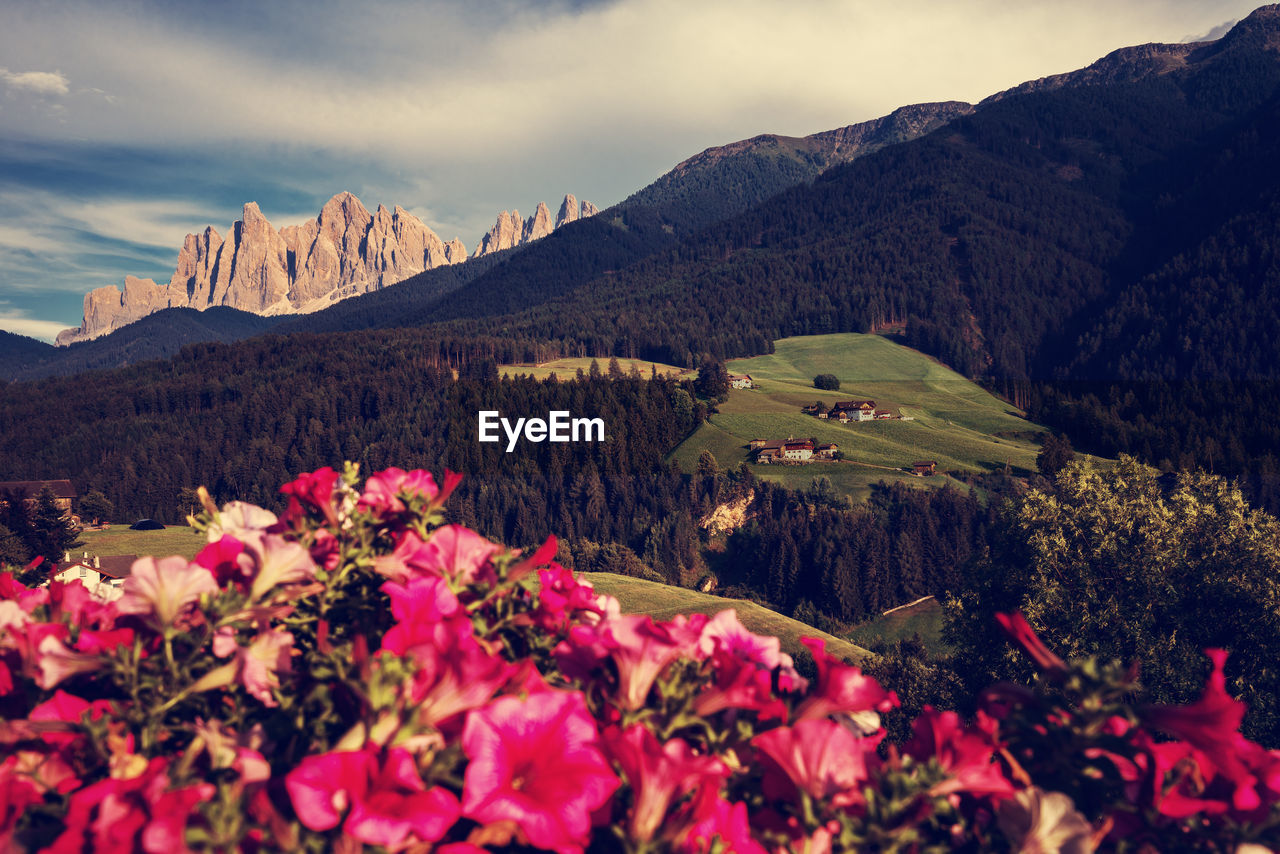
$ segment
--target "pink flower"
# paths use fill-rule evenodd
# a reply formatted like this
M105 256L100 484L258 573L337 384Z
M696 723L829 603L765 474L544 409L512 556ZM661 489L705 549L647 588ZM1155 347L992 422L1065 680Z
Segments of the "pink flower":
M1093 828L1085 817L1077 811L1070 797L1060 792L1049 792L1034 787L1021 791L999 805L999 826L1016 850L1022 852L1060 852L1064 854L1088 854L1093 851Z
M143 557L134 562L130 576L124 580L123 594L116 604L120 614L152 615L160 628L167 628L173 625L184 609L193 604L204 594L218 592L217 584L208 569L176 556L158 561L151 557Z
M980 796L1006 797L1013 793L1014 788L995 759L996 746L989 735L980 729L964 727L956 713L949 711L939 712L926 704L913 726L913 736L904 749L905 753L920 761L935 757L951 776L933 787L932 794L937 795L964 792Z
M464 527L456 525L445 525L433 531L426 543L426 567L428 571L440 573L454 580L455 585L464 586L475 582L482 573L482 569L492 556L503 550L499 546Z
M702 690L695 700L694 710L698 715L706 717L727 709L754 710L758 718L765 720L784 717L787 706L773 693L773 671L763 668L753 661L740 657L726 649L717 647L711 658L715 674L715 682Z
M82 673L92 673L105 667L106 661L102 655L80 653L68 648L63 641L49 634L41 640L37 651L38 655L36 665L40 673L37 683L43 689L50 690L66 679Z
M790 657L781 651L781 641L776 637L756 635L744 627L739 620L735 609L730 608L719 612L704 626L698 649L701 658L708 658L718 647L769 670L794 664Z
M474 583L483 576L492 577L492 567L487 566L490 557L501 551L500 547L466 528L454 525L448 525L435 529L425 543L411 528L398 535L396 547L392 553L375 558L375 571L394 581L403 581L422 575L448 578L457 586L464 586Z
M432 475L424 470L405 471L393 467L369 476L357 506L373 511L374 515L383 519L405 513L407 509L402 498L434 500L439 491Z
M588 842L592 811L604 804L619 784L599 749L596 727L580 692L545 691L520 698L510 696L499 698L484 708L468 713L462 736L463 749L470 760L464 776L463 814L482 824L512 821L531 845L563 852L580 852Z
M152 854L186 854L190 851L185 841L185 827L197 804L214 796L215 788L207 783L173 789L169 788L170 780L165 772L168 760L157 757L147 763L140 774L128 778L111 777L72 793L64 824L66 829L47 850L53 854L90 850L108 852L131 852L140 850Z
M366 844L383 846L395 852L415 842L433 842L441 839L456 822L460 814L458 799L448 790L438 787L428 790L419 775L412 755L404 748L392 748L380 769L374 763L369 767L377 769L363 797L355 799L344 827L346 834Z
M249 593L250 600L258 601L278 586L308 581L314 578L317 568L307 549L299 543L288 540L276 534L255 534L246 536L244 541L247 551L253 556L256 566Z
M1009 638L1027 654L1048 677L1057 678L1067 674L1067 664L1045 646L1019 610L1010 614L997 614L996 618L1001 628Z
M1142 710L1142 716L1145 722L1169 734L1185 740L1212 755L1226 758L1238 748L1241 738L1238 732L1246 710L1245 704L1230 697L1226 691L1223 669L1228 653L1222 650L1211 649L1205 651L1213 665L1200 699L1190 705L1180 706L1151 705Z
M828 720L803 720L790 727L778 727L755 737L751 742L759 751L771 759L797 789L820 801L826 801L839 808L862 802L862 796L858 788L867 778L865 754L874 752L880 740L860 737L842 724Z
M634 724L623 731L612 729L606 733L606 743L609 753L622 768L625 777L633 792L633 803L627 830L630 838L648 842L663 823L672 802L685 794L707 788L718 792L720 783L730 775L730 769L716 757L695 754L693 749L684 739L674 738L662 745L643 724Z
M643 707L654 680L672 662L683 656L695 654L702 629L708 619L705 615L698 614L689 618L679 615L669 622L656 624L649 615L625 615L602 623L602 637L618 669L619 677L619 704L623 709L634 710Z
M894 691L885 691L873 678L865 676L858 667L847 665L825 652L825 640L802 637L802 642L812 652L818 673L810 695L795 711L795 720L824 717L837 713L886 712L898 705L898 699Z
M736 854L768 854L767 850L752 838L746 806L743 802L730 803L718 797L693 817L695 821L679 840L676 850L685 854L705 854L713 850L717 841L723 846L719 850Z
M243 655L240 680L249 694L255 697L267 707L274 707L278 705L273 693L280 688L279 674L291 671L291 651L294 638L289 632L273 629L260 631Z
M347 814L343 830L351 838L367 844L383 846L395 851L417 842L434 842L443 837L459 816L458 802L451 793L438 787L428 790L419 775L412 755L401 747L389 750L384 761L379 763L376 748L372 746L360 751L343 751L305 758L286 776L285 785L300 821L311 830L325 831L337 826Z
M262 532L279 522L275 514L258 506L244 502L234 501L226 504L216 516L206 530L207 543L213 544L227 536L239 539Z
M543 629L549 631L560 631L568 627L570 620L580 613L599 615L601 610L595 590L589 583L580 582L571 571L556 563L552 563L548 568L538 570L539 579L538 608L534 618Z
M362 796L367 790L369 773L370 757L366 751L337 751L317 756L306 756L286 777L285 784L295 811L301 823L312 830L323 831L336 827L340 823L354 796Z
M213 575L217 584L222 585L232 581L240 590L247 590L249 580L254 574L255 563L252 555L248 553L243 542L232 535L225 535L209 542L194 558L193 562L209 570Z
M282 486L280 492L290 497L289 508L286 515L289 520L301 519L308 511L319 510L329 526L339 526L339 509L334 499L335 487L339 479L339 474L330 467L324 467L311 473L302 475L295 480Z

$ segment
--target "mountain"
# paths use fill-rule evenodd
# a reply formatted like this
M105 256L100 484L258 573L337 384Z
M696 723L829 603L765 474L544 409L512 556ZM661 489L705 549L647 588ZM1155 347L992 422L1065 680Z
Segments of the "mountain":
M0 364L5 366L25 362L47 356L54 352L54 348L50 345L36 339L0 330Z
M0 377L10 380L26 380L121 367L143 361L171 357L188 344L207 342L234 342L262 334L270 330L279 320L222 306L215 306L203 311L187 308L167 308L127 324L109 335L63 347L44 345L42 349L10 354L0 347Z
M664 252L567 291L551 289L524 297L526 308L485 321L483 309L459 325L456 305L440 306L422 320L450 320L447 328L481 334L496 332L562 341L570 351L590 341L593 355L635 355L688 366L701 355L753 355L780 337L905 326L911 341L971 376L1016 380L1053 377L1088 350L1109 350L1080 337L1147 277L1196 326L1236 326L1188 344L1168 333L1159 351L1175 346L1239 356L1232 371L1248 369L1248 376L1274 376L1280 361L1280 329L1265 331L1272 317L1269 293L1254 274L1266 271L1267 211L1276 192L1273 128L1280 98L1280 6L1258 9L1219 41L1162 50L1158 45L1116 52L1083 70L991 99L936 131L842 164L735 217L686 237ZM1195 277L1156 275L1176 258L1186 271L1199 246L1241 215L1257 221L1215 241L1217 258L1243 239L1256 245L1217 282L1234 308L1226 315L1197 316L1196 303L1208 285ZM502 301L498 282L475 281L468 295L477 306ZM1113 323L1095 332L1121 349L1138 341ZM1244 307L1256 294L1269 296L1247 316Z
M481 240L471 257L479 257L523 245L545 237L567 223L593 216L599 212L595 205L585 199L581 203L571 194L567 194L564 199L557 215L553 221L548 207L543 202L539 203L533 215L527 220L522 220L517 210L500 212L494 227Z
M953 101L905 106L876 119L802 137L763 134L723 146L710 148L684 161L622 203L619 208L646 207L656 211L673 226L688 231L741 212L786 189L812 179L829 167L850 161L888 146L922 136L958 117L972 113L975 108L966 102Z
M236 222L225 239L211 226L200 235L188 234L178 256L176 269L167 286L127 275L122 289L110 285L87 293L81 327L58 334L57 344L64 345L96 338L167 307L188 307L202 310L219 305L267 316L313 312L355 295L375 291L430 269L462 262L469 258L465 246L456 238L447 244L417 218L399 206L390 211L381 205L371 214L353 194L344 191L331 198L313 221L276 230L253 202L245 203L241 220ZM566 216L565 208L574 197L567 196L558 222L551 224L545 203L538 206L545 219L531 218L527 228L515 212L501 214L495 230L515 228L514 236L503 234L502 246L486 236L474 254L479 256L539 239L559 225L595 211L591 203L573 201L573 216Z

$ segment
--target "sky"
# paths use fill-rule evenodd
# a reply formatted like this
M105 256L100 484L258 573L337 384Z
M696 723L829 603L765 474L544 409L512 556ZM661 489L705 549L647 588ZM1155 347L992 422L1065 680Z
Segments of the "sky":
M49 340L61 329L80 325L84 293L134 275L167 283L184 237L212 225L224 236L246 202L255 201L276 228L313 219L327 198L348 189L368 207L402 205L447 240L457 236L472 249L501 210L516 208L527 216L541 200L555 210L565 192L607 208L702 149L765 133L801 136L874 118L905 104L955 99L973 102L1027 80L1082 67L1121 46L1214 38L1257 5L1253 0L594 0L457 1L226 0L222 2L5 0L0 31L0 329Z

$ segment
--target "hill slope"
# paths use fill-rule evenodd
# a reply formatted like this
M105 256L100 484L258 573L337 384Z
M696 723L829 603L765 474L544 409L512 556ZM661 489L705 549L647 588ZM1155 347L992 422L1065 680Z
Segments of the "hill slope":
M1039 447L1029 436L1044 429L1025 420L1019 411L934 360L879 336L848 333L777 340L774 354L729 362L730 372L750 374L758 388L730 391L729 400L672 455L686 471L694 471L703 448L711 450L722 468L734 468L749 459L747 444L753 439L813 438L838 445L846 460L793 466L751 465L754 476L798 489L807 488L815 477L829 477L837 492L865 500L872 485L882 481L936 488L955 481L945 476L919 478L909 473L915 460L935 460L940 472L986 473L1006 466L1033 472ZM827 404L850 399L874 399L877 408L912 418L843 424L802 414L800 408L820 400ZM814 375L832 373L842 381L839 391L819 391L812 386Z

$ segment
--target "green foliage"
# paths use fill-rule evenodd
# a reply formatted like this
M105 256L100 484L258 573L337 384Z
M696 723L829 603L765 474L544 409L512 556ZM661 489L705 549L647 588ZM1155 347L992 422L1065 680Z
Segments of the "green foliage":
M730 389L730 385L728 373L723 362L714 358L708 357L701 363L697 378L694 383L694 387L699 395L710 400L721 400L727 398Z
M840 386L840 381L834 374L820 374L814 377L813 384L814 387L821 390L839 390Z
M78 511L83 522L90 522L97 521L103 523L111 522L114 512L114 505L101 490L91 489L78 499Z
M23 567L31 560L30 550L20 537L4 525L0 523L0 567Z
M993 627L992 615L1020 609L1049 646L1070 657L1088 655L1140 663L1149 698L1161 702L1183 702L1196 696L1203 679L1205 647L1229 649L1228 684L1251 708L1246 733L1273 746L1280 744L1280 541L1280 523L1271 515L1250 508L1236 488L1220 478L1200 473L1180 475L1176 486L1165 492L1154 474L1127 456L1113 470L1103 471L1075 462L1059 474L1054 492L1032 491L1007 507L991 540L991 553L970 568L967 591L948 603L947 638L957 649L957 665L969 681L993 678L1028 680L1030 671L1005 651Z
M1045 434L1042 449L1036 459L1037 468L1040 473L1049 478L1054 478L1073 460L1075 455L1069 439L1064 436L1056 436L1052 434Z

